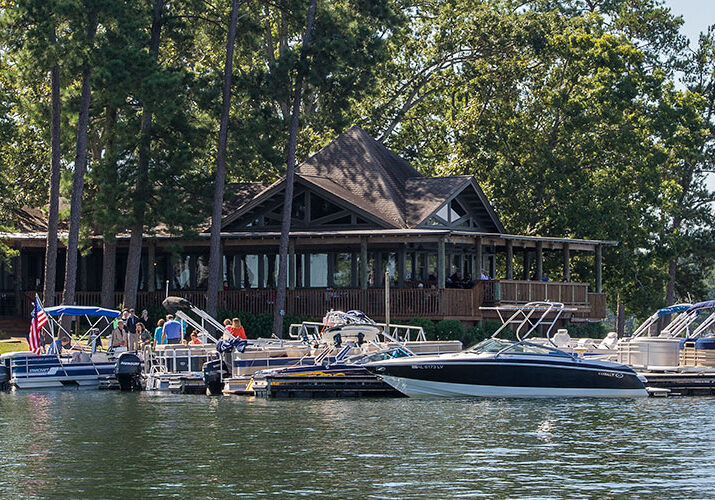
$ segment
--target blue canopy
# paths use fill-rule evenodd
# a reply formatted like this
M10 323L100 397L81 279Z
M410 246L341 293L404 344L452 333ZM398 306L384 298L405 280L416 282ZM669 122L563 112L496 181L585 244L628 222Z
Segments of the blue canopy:
M692 307L690 304L679 304L671 306L658 310L657 313L658 317L669 315L682 312L688 310Z
M81 306L61 305L59 306L49 307L44 309L48 316L58 316L62 315L73 316L94 316L114 318L120 316L120 311L90 306Z
M688 310L688 312L696 310L712 308L715 308L715 300L710 300L712 301L708 301L697 303L691 306Z

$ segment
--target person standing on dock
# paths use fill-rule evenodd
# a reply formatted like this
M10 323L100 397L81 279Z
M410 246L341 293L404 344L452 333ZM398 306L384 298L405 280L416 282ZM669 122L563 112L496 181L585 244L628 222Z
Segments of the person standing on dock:
M116 349L117 348L126 348L128 340L127 334L123 320L117 320L117 327L112 331L111 342L111 347Z
M160 319L157 324L157 326L154 332L154 348L156 348L156 346L164 343L163 336L163 327L165 323L165 319Z

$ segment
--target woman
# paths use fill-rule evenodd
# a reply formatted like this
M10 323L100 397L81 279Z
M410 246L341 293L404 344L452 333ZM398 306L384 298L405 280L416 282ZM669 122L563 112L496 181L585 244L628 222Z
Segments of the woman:
M138 349L140 349L151 342L152 339L148 331L143 323L139 322L136 326L135 338L138 342Z
M200 345L203 343L199 340L198 336L198 332L195 330L193 330L191 334L191 339L189 342L189 344L194 345Z
M157 326L154 332L154 338L153 347L156 348L156 346L162 344L163 327L165 322L164 319L160 319L157 324Z
M233 337L239 337L243 339L247 339L246 334L244 329L239 318L232 318L232 326L227 326L226 328Z

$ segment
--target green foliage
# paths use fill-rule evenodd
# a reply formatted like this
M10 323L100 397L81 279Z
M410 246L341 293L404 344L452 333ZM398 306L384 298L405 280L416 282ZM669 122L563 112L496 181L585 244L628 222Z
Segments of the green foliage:
M457 320L442 320L437 323L435 328L437 340L461 340L464 334L464 328L461 322Z
M406 325L417 326L422 327L426 339L431 340L435 340L437 335L435 323L433 321L426 318L415 317L410 320Z
M570 323L566 327L570 336L576 338L594 338L599 339L604 338L608 332L604 324L599 322L600 323L581 323L583 324Z

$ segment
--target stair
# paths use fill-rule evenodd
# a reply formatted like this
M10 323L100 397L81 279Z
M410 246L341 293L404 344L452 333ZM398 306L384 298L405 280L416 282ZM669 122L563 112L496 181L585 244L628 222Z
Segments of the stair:
M26 337L29 330L29 319L27 319L11 316L2 316L0 319L0 339L15 337Z

